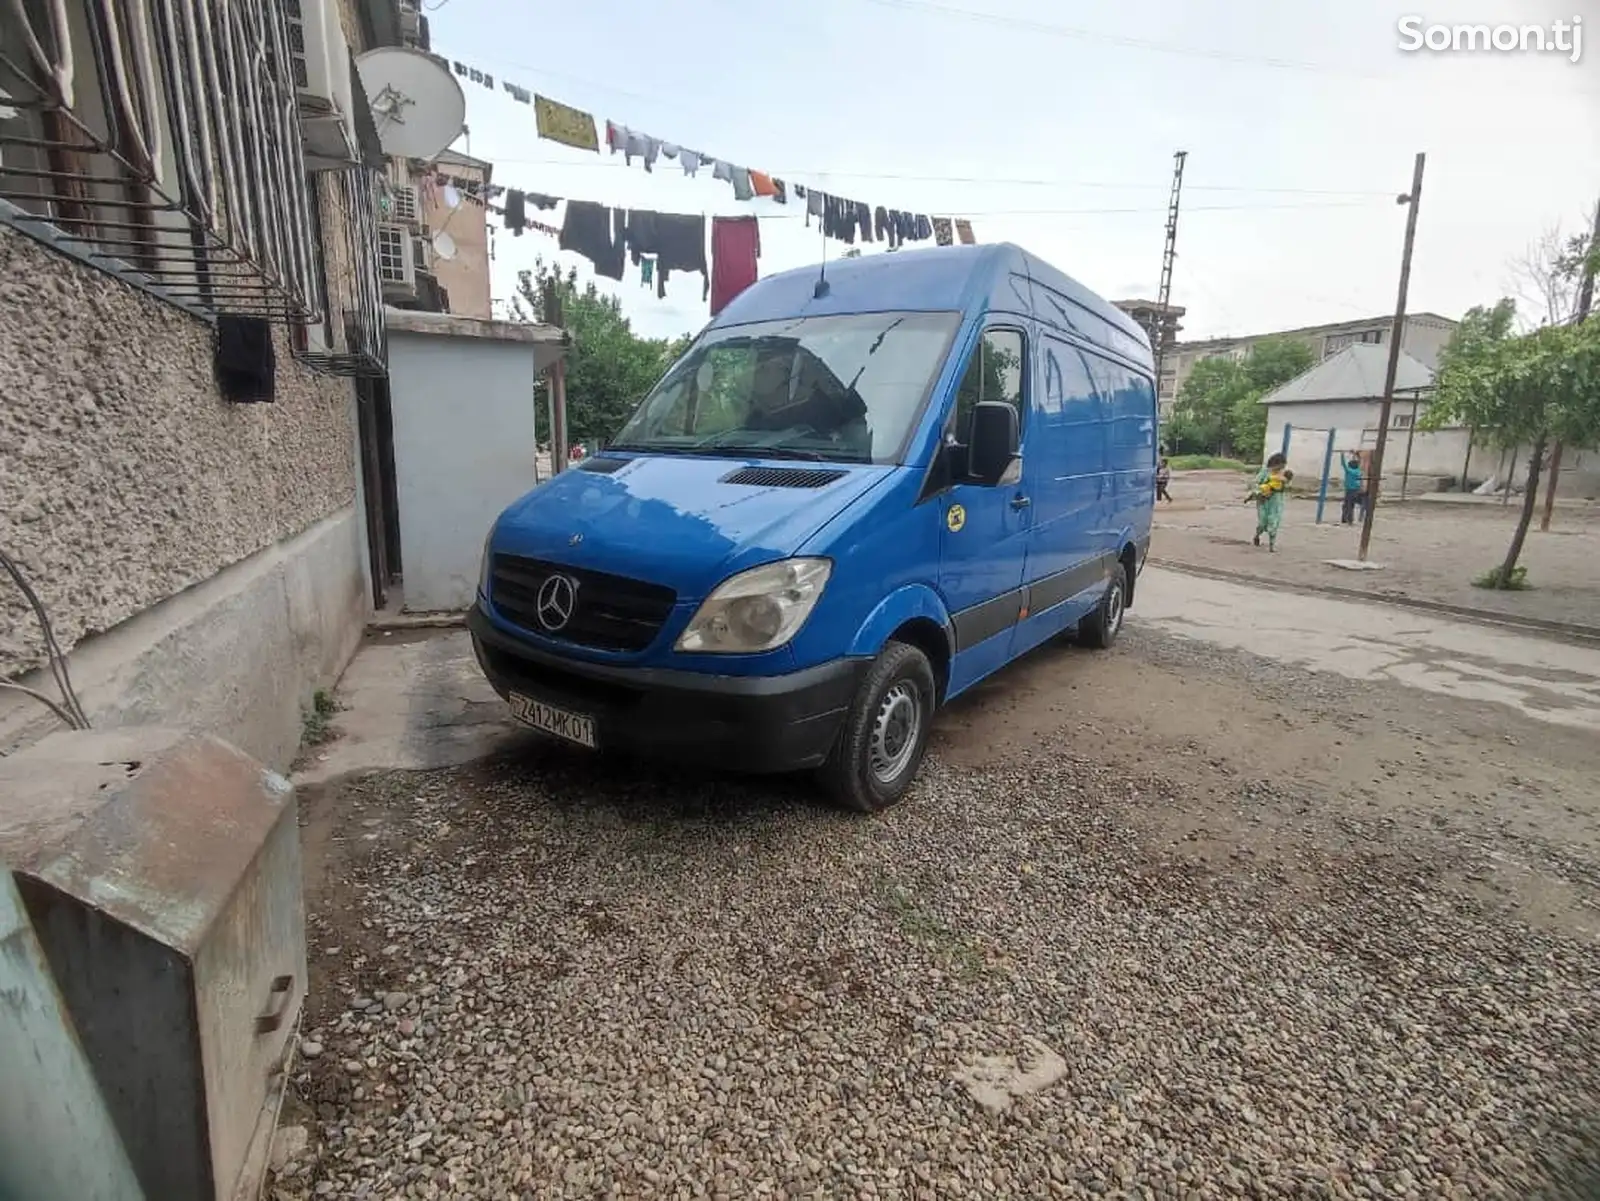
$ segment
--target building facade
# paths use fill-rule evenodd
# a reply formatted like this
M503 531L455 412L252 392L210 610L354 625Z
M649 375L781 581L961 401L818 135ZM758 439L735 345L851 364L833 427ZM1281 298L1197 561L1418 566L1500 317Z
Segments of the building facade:
M1350 345L1388 345L1393 323L1393 315L1235 337L1178 343L1166 357L1158 394L1163 415L1169 414L1181 387L1198 362L1220 355L1243 359L1254 345L1269 338L1288 337L1302 341L1311 349L1314 361L1321 362ZM1455 321L1437 314L1425 312L1407 315L1402 338L1402 349L1431 370L1437 367L1439 354L1456 327Z
M1153 353L1160 348L1165 348L1162 357L1168 356L1177 343L1178 336L1182 329L1181 319L1187 311L1184 307L1142 299L1112 301L1113 305L1131 316L1145 332Z
M164 723L215 733L276 768L289 765L314 691L331 685L358 644L373 603L361 467L362 397L387 368L375 235L384 164L351 59L370 47L401 43L395 0L266 0L259 5L213 7L180 39L143 9L107 0L67 0L69 47L28 7L0 12L0 82L12 111L0 125L0 384L0 548L33 585L92 724ZM0 678L53 694L47 644L30 604L0 573ZM0 691L0 752L33 740L55 724L50 712L14 690ZM142 19L150 57L143 73L91 32Z

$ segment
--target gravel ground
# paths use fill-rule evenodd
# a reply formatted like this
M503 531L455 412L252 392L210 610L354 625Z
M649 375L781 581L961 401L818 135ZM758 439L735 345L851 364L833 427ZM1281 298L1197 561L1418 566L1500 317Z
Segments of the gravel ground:
M802 784L725 780L596 762L539 744L467 769L346 779L305 798L314 989L289 1124L307 1128L305 1149L288 1148L270 1197L585 1197L1600 1197L1600 975L1592 745L1493 711L1290 672L1135 628L1111 656L1056 651L946 714L925 777L905 807L869 821L820 808ZM1276 768L1285 743L1298 744L1303 771ZM1419 781L1448 778L1449 809ZM1184 691L1205 677L1206 704Z

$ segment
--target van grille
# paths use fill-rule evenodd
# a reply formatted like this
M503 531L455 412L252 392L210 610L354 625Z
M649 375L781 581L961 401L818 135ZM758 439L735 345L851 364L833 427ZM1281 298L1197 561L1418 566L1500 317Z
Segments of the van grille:
M584 472L603 474L613 474L628 465L629 460L625 459L605 457L596 457L583 460L577 469Z
M650 645L669 615L677 597L671 588L625 577L518 556L496 554L491 564L490 601L505 618L536 634L598 649L617 651L640 651ZM551 630L549 622L540 620L539 603L541 589L554 576L564 576L575 585L572 611L563 625L558 614L546 612L559 628Z
M742 467L721 478L721 483L751 486L814 489L823 487L843 477L846 473L838 470L770 467Z

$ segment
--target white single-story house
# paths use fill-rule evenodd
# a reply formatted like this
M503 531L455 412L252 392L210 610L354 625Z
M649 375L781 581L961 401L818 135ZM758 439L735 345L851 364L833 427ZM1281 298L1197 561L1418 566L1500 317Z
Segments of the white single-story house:
M1290 468L1306 482L1320 479L1332 431L1336 474L1338 452L1373 450L1376 445L1388 356L1387 345L1350 344L1266 395L1260 401L1268 410L1263 456L1282 450L1288 428ZM1426 431L1415 428L1432 395L1435 374L1428 366L1402 350L1397 367L1384 468L1384 491L1392 496L1404 478L1408 492L1462 487L1463 474L1471 487L1485 480L1510 478L1518 486L1526 480L1528 447L1518 448L1515 453L1490 444L1489 439L1471 437L1465 426ZM1558 495L1600 497L1600 452L1564 450Z

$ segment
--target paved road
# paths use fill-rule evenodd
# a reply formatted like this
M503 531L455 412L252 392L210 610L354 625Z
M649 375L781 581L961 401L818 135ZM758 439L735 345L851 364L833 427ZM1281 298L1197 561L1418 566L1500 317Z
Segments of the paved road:
M1144 574L1132 619L1190 638L1239 649L1315 671L1332 672L1354 679L1386 680L1456 698L1504 704L1537 721L1600 732L1600 651L1388 606L1262 589L1152 568Z

